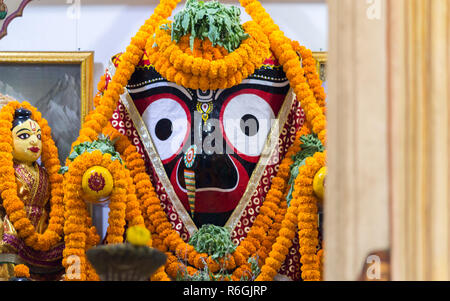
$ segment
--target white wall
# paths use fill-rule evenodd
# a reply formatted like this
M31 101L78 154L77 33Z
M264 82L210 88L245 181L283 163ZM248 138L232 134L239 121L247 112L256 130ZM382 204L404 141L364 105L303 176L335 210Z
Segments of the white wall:
M131 0L127 1L109 0L34 0L25 8L23 16L12 21L8 28L8 33L0 42L0 51L95 51L95 72L94 76L95 86L105 67L106 63L111 56L124 50L132 37L151 14L158 1L154 0ZM314 51L326 51L328 47L328 12L325 0L294 0L266 1L262 0L263 5L287 36L301 43ZM226 3L239 5L238 0L227 0ZM243 21L251 20L244 11L242 17ZM176 12L184 6L184 1L176 7ZM76 3L80 3L78 10Z

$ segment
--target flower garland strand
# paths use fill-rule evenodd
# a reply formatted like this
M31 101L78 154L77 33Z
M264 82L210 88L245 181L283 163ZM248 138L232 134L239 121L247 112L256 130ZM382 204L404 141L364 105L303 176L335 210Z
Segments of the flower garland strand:
M145 170L145 165L140 154L137 151L135 146L131 144L131 143L127 137L121 134L109 124L104 130L103 133L111 139L116 140L115 147L117 151L121 154L127 167L126 171L128 179L128 189L129 189L127 202L126 219L128 222L128 226L135 226L137 225L145 227L153 234L154 228L149 222L145 223L145 218L146 216L142 210L147 205L149 198L155 198L156 195L152 186L148 185L149 177ZM152 281L168 281L170 280L164 270L164 267L160 267L151 278ZM147 245L153 246L152 238ZM146 205L140 204L139 200L144 204Z
M259 24L269 39L271 49L279 61L282 65L290 84L302 105L306 118L311 125L313 132L317 134L323 145L326 145L326 119L323 112L316 99L305 77L305 71L299 63L298 56L293 47L291 42L273 21L271 17L257 0L240 0L241 5L245 8L246 12L251 16L253 20Z
M302 268L302 279L306 281L320 281L321 277L319 259L317 255L317 247L319 243L318 222L318 199L315 195L313 188L313 182L315 174L325 165L325 160L326 152L322 153L317 153L312 157L307 158L304 166L300 167L299 172L299 176L296 178L293 195L293 199L294 203L298 204L298 222L300 250Z
M108 84L108 88L102 93L101 97L96 99L98 106L86 116L85 120L81 128L79 136L73 143L71 148L83 142L95 140L108 123L116 107L124 88L134 72L136 66L143 56L146 43L149 38L154 32L158 24L163 20L169 17L180 0L161 0L155 9L152 15L139 30L135 36L131 39L131 43L126 49L125 53L121 57L121 61L112 79ZM68 167L70 162L66 162ZM103 83L103 79L99 82Z
M269 41L259 25L254 22L248 22L243 25L244 29L251 36L242 42L239 48L219 59L204 58L195 52L199 52L194 47L194 54L186 53L185 42L180 45L171 40L171 33L164 28L169 28L170 22L166 20L160 25L165 25L156 30L154 37L149 39L146 46L146 50L150 62L161 75L169 81L174 82L187 88L207 90L213 90L230 88L240 83L262 65L269 52ZM215 52L219 58L222 54L219 47ZM215 49L211 45L209 48Z
M102 154L100 150L89 153L85 153L79 156L72 162L68 172L66 173L65 186L66 193L64 199L66 206L66 220L64 228L66 247L63 253L63 265L66 269L66 280L93 280L96 276L95 272L86 259L85 251L99 242L99 237L94 232L95 228L91 226L92 221L89 215L86 204L81 198L81 189L82 178L85 171L94 166L101 166L109 170L113 177L114 183L114 187L110 197L110 211L108 220L109 224L106 240L108 244L123 243L127 205L130 198L127 194L127 185L129 182L129 175L122 164L117 160L111 161L111 154ZM73 255L78 256L81 265L80 269L82 273L73 278L70 269L73 263Z
M58 173L60 166L58 155L58 150L51 136L51 130L47 122L36 109L27 102L20 103L14 100L3 107L0 114L0 189L3 205L10 220L13 224L18 233L19 237L23 239L26 245L38 251L47 251L61 241L63 231L64 215L62 182L63 180L62 176ZM47 228L43 234L39 234L29 219L25 210L23 201L17 196L17 186L13 164L13 144L11 132L12 124L14 118L15 110L22 107L32 111L32 119L38 123L41 128L42 134L42 144L43 148L41 160L49 176L49 180L51 189L49 223Z
M238 248L248 246L242 253L249 255L244 257L245 262L247 260L252 249L257 249L260 260L260 266L264 263L278 234L276 229L280 227L281 220L284 215L285 201L285 192L288 188L287 183L289 179L290 171L290 166L294 163L292 158L300 149L300 137L310 132L305 124L296 134L294 142L289 148L279 167L277 175L273 178L271 187L260 209L260 213L256 218L254 223L249 232ZM261 242L261 247L253 242Z
M311 50L305 47L300 45L298 41L292 41L292 46L297 53L299 54L302 59L302 63L308 83L315 96L318 105L323 109L325 114L326 104L326 96L323 84L317 71L316 62L314 58Z
M154 32L156 25L166 18L170 16L172 12L179 0L161 0L152 15L139 30L137 34L132 39L125 52L114 76L108 85L108 89L101 87L103 79L98 87L104 91L96 99L96 108L88 114L81 128L79 136L76 141L73 142L72 147L86 141L92 141L96 139L103 128L108 124L111 117L124 88L134 71L135 67L141 59L144 53L145 45L150 35ZM71 279L71 274L66 275L66 280L86 280L86 273L93 274L92 270L87 264L85 255L86 247L86 241L89 230L85 223L88 215L84 202L79 199L77 195L81 186L81 183L74 172L66 175L65 184L65 191L69 191L65 197L65 218L73 217L70 221L66 221L64 228L65 235L68 235L65 242L69 245L63 252L63 264L66 268L66 273L72 263L73 255L80 257L80 266L82 273ZM74 162L66 161L66 165L69 166L69 172L74 169L79 173L79 169ZM113 233L109 239L112 241L119 241L117 233ZM115 209L119 215L122 215L118 204ZM113 227L117 226L113 221ZM88 160L93 158L89 156Z
M272 281L285 259L292 245L292 241L295 236L295 230L299 227L299 233L300 249L302 268L302 278L305 280L320 280L320 273L316 255L315 255L318 242L318 229L317 200L312 189L312 180L315 174L324 164L324 153L317 153L312 157L307 158L304 166L300 167L294 188L293 199L282 222L282 225L275 243L264 265L261 269L261 274L257 277L256 281Z

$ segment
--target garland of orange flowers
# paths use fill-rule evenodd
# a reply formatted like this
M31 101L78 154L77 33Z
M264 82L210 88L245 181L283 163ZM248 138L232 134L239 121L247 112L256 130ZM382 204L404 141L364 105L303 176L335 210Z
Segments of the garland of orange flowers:
M149 177L145 169L145 165L140 154L136 151L136 147L132 145L128 138L117 131L110 124L104 129L103 133L111 139L116 140L115 147L117 151L121 154L127 167L126 171L129 181L128 186L129 192L128 196L126 218L129 222L129 226L139 225L148 228L152 234L154 230L146 217L145 210L141 210L146 207L139 203L147 203L149 198L156 197L156 195L152 186L148 185ZM156 281L166 281L170 280L164 270L164 267L160 267L152 276L151 280ZM148 245L151 246L153 245L152 239Z
M240 0L241 5L245 8L246 12L251 16L253 20L259 24L269 39L271 49L279 61L282 65L290 84L302 105L306 118L311 125L313 132L317 134L323 145L326 145L326 119L323 112L314 95L305 77L305 71L299 63L297 54L292 45L292 43L284 34L274 22L271 17L257 0Z
M300 168L299 173L302 176L298 176L295 182L293 196L294 202L298 202L298 223L301 261L302 265L302 278L306 281L320 281L321 277L319 259L316 254L319 241L318 236L318 199L313 190L312 183L316 174L325 164L326 151L323 153L317 153L312 157L306 159L306 164Z
M317 253L317 264L319 267L320 275L320 279L322 282L324 278L323 277L324 273L323 269L324 261L324 251L322 247Z
M19 237L23 239L26 245L40 251L46 251L55 246L61 239L63 231L64 216L62 183L63 179L58 173L60 166L57 148L51 136L51 130L47 122L36 109L27 102L20 103L14 100L3 107L0 114L0 189L3 205L10 220L13 224L18 233ZM15 112L19 108L25 108L32 112L32 119L38 123L41 128L42 146L43 148L41 160L48 174L51 188L51 196L50 203L51 207L49 223L47 228L43 234L37 233L35 228L28 218L25 210L23 201L17 196L17 186L13 164L13 142L11 132L12 124Z
M311 50L305 47L300 45L298 41L292 41L292 46L297 53L298 53L302 59L302 64L305 74L308 83L311 89L314 93L317 103L325 112L326 106L326 96L323 84L317 71L316 62L314 58Z
M107 231L106 242L110 244L122 243L126 221L129 221L129 226L144 226L144 221L139 208L139 204L134 191L134 185L130 185L132 181L130 173L118 160L112 161L110 154L103 154L99 151L95 151L91 153L85 153L79 156L72 162L66 175L65 182L66 193L64 199L66 206L66 222L64 228L66 247L63 253L63 265L68 269L72 263L69 259L71 255L78 255L81 261L82 278L74 280L93 280L92 277L95 276L95 272L86 260L85 251L99 242L99 238L94 227L86 207L86 203L81 199L81 183L84 172L91 167L96 166L101 166L109 170L113 177L114 183L114 187L110 197L108 227ZM66 275L66 280L71 280L70 275ZM93 275L89 278L87 274Z
M190 35L184 35L177 44L181 51L189 55L193 55L196 58L202 58L211 61L219 60L222 59L230 53L223 47L218 45L213 46L211 41L208 39L202 40L198 38L194 38L194 46L192 51L190 45Z
M285 259L292 244L292 240L295 236L295 232L298 224L299 233L300 251L302 267L302 279L308 281L318 281L321 279L320 270L316 253L318 242L318 229L317 198L314 194L312 186L313 179L318 170L325 165L325 153L317 153L312 157L307 158L304 166L300 167L294 186L293 198L285 216L278 236L270 254L261 270L261 274L257 277L256 281L272 281Z
M285 211L285 190L288 190L287 183L290 173L290 166L294 163L292 158L300 149L300 137L309 133L308 127L305 124L296 134L294 142L289 148L279 167L277 175L273 178L271 187L267 194L253 225L246 237L240 244L237 249L245 254L244 259L245 263L251 254L254 254L253 250L258 250L257 254L260 259L260 266L264 263L278 234L277 229L281 227L280 223ZM239 270L236 275L233 275L234 280L240 279Z
M191 275L195 273L200 269L205 268L205 260L208 267L213 273L218 271L221 267L225 266L228 271L236 268L232 276L232 280L239 280L245 274L251 273L249 265L246 261L250 254L255 254L257 250L260 246L258 238L264 238L266 231L262 234L257 229L258 221L264 221L268 223L266 215L273 216L268 210L266 213L264 208L270 208L277 209L271 204L270 199L264 203L255 223L251 230L251 234L241 243L235 253L225 259L222 259L217 262L213 260L206 254L196 252L194 248L186 243L180 238L178 233L173 229L161 207L159 200L155 193L147 173L145 173L144 163L141 156L136 152L136 148L126 139L120 139L116 144L117 149L125 154L127 165L130 169L130 173L137 179L136 184L138 195L142 196L148 210L148 219L152 222L150 226L156 233L152 233L154 240L154 246L163 250L168 249L175 253L176 256L169 252L171 255L166 265L166 271L171 277L175 277L178 273L186 271ZM293 163L292 156L300 150L300 136L310 133L306 125L296 135L295 143L290 147L285 158L280 166L279 175L282 181L286 181L289 176L289 166ZM166 275L161 269L160 273L155 274L152 280L159 280L164 279ZM279 225L283 212L283 203L281 202L281 207L280 214L276 215L277 221L274 225ZM183 265L177 260L185 260L196 268ZM110 127L108 134L113 139L115 137ZM276 185L271 188L272 193L268 194L268 196L274 193ZM269 232L272 226L268 225L266 228ZM275 237L273 230L271 240ZM286 189L285 183L281 189Z
M95 100L96 106L95 110L91 111L85 119L80 131L79 137L72 143L72 148L80 143L97 139L99 133L107 126L125 86L133 73L137 65L143 56L145 45L150 35L154 32L157 25L163 20L170 16L172 12L179 0L161 0L152 15L139 30L137 34L133 37L123 56L115 74L108 85L108 89L102 88L101 95L97 95ZM77 194L81 185L75 175L81 176L80 171L73 162L65 161L71 172L72 178L68 174L66 179L65 214L66 218L73 217L70 221L66 221L64 229L67 230L66 248L63 253L63 265L68 269L71 263L70 256L75 255L79 256L81 265L82 272L79 279L74 280L99 279L95 276L95 272L86 260L85 253L87 247L92 246L98 243L97 237L93 234L95 231L88 227L87 220L89 216L84 203L79 199ZM112 242L120 241L119 236L121 221L113 219L108 240ZM123 206L114 203L114 212L118 215L117 218L123 217ZM90 153L87 158L90 162ZM73 181L78 181L76 185ZM66 279L70 280L67 275Z
M130 78L143 55L146 42L159 23L171 15L179 0L161 0L150 17L131 40L130 44L123 55L115 74L108 85L108 89L105 89L105 79L103 78L98 86L101 91L95 99L96 108L87 115L81 128L79 137L72 143L72 148L80 143L97 139L99 133L107 126L125 86ZM82 272L79 280L96 279L94 270L86 260L85 253L86 249L98 243L98 238L95 234L95 228L89 226L88 220L89 216L84 203L79 199L77 194L81 186L80 178L80 169L72 162L66 161L70 173L66 177L66 183L65 188L68 193L65 197L65 218L73 217L70 221L66 221L65 227L67 231L66 248L63 253L63 264L67 270L72 262L68 260L72 254L80 257ZM114 202L112 210L117 216L111 220L108 238L109 242L120 242L119 233L124 230L119 228L123 223L121 219L123 215L123 206L118 202ZM128 211L128 217L137 212L133 199L128 204L134 208ZM91 154L86 154L88 162L92 160Z
M240 83L262 65L269 52L269 41L259 25L254 22L248 22L243 25L245 31L251 36L242 42L239 48L219 59L213 60L205 53L206 58L197 54L192 54L186 53L186 37L181 41L181 45L171 40L171 35L168 30L160 28L156 30L154 37L149 39L146 46L146 51L149 57L149 60L158 72L167 80L192 89L213 90L230 88ZM218 57L222 56L223 50L221 53L220 48L215 52ZM162 24L171 24L166 19ZM199 52L194 47L194 52Z
M109 83L107 88L101 97L96 99L97 104L96 108L87 115L80 130L80 134L76 141L73 141L72 148L80 143L97 139L98 135L107 125L116 107L120 97L124 90L124 88L134 72L136 66L142 58L147 41L154 32L158 24L169 17L180 0L161 0L150 17L131 40L131 42L121 57L121 60L114 75ZM67 166L71 162L66 162Z

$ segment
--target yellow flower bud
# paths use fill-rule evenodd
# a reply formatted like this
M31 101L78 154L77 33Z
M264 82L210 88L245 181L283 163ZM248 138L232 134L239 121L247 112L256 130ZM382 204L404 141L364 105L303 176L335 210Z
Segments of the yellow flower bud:
M126 233L127 239L127 241L134 245L141 246L146 246L149 241L151 237L150 231L143 227L139 226L134 226L132 227L127 229Z

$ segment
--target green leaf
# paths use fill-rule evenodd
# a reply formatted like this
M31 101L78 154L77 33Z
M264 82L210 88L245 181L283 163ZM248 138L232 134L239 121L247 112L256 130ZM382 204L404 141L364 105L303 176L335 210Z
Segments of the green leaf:
M291 187L286 198L289 206L292 199L292 195L294 188L294 183L299 173L299 170L301 166L305 165L306 159L309 157L315 156L313 155L318 152L323 152L325 149L321 142L315 134L311 134L309 135L305 135L300 138L301 143L301 150L293 157L294 163L291 167L291 173L290 178L288 184Z
M181 23L182 29L186 32L188 32L190 23L190 19L188 14L186 14L182 17L182 21Z
M68 156L68 159L72 161L79 155L78 152L74 151Z
M212 257L213 259L217 259L223 257L228 254L230 254L234 251L236 247L231 239L231 232L228 228L220 227L213 225L204 225L192 236L189 242L198 252L202 253L206 253Z
M118 140L112 141L107 137L100 135L98 139L92 142L85 142L78 145L74 146L74 151L67 158L72 161L76 159L80 155L86 152L92 153L94 151L99 150L103 154L110 154L112 160L119 160L119 162L123 163L119 153L115 151L114 143Z
M240 20L240 9L234 6L226 6L216 1L210 1L206 2L194 0L188 0L186 4L185 8L174 16L174 20L172 27L171 37L173 41L179 42L182 36L190 34L192 39L197 38L203 40L206 38L210 39L214 46L217 45L223 46L229 53L239 47L240 43L248 37L245 33ZM191 39L190 44L191 49L193 49L193 42Z
M68 172L69 168L66 166L62 166L58 172L60 174L66 174L64 173Z

